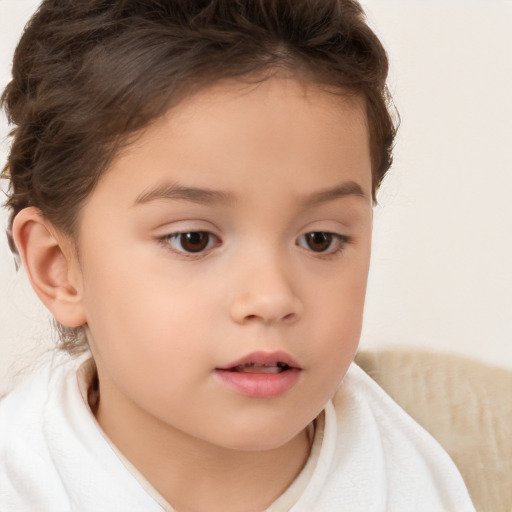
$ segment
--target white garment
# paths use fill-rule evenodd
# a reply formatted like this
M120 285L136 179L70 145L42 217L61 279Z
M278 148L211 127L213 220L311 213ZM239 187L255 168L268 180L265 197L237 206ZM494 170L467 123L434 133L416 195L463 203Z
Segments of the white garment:
M342 384L319 418L310 457L304 469L287 491L268 508L266 512L378 512L468 512L474 510L461 477L450 458L437 443L397 405L356 365L352 364ZM54 361L39 370L0 402L0 511L5 512L158 512L174 510L117 450L105 436L87 405L87 387L91 380L92 366L82 360Z

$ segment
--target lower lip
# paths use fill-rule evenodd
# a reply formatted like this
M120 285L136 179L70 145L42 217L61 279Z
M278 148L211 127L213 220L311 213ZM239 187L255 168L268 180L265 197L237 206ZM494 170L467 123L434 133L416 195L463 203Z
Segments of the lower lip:
M290 369L280 373L269 374L247 373L222 370L216 370L215 373L219 378L228 388L237 393L252 398L272 398L280 396L295 386L300 376L301 370L297 369Z

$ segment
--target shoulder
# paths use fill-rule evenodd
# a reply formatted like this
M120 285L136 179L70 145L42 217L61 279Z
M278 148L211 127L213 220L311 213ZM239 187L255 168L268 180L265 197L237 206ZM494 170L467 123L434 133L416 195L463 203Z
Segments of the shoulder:
M79 508L81 512L109 512L114 509L126 512L152 511L161 510L160 506L124 464L113 449L97 422L87 403L87 392L94 369L94 362L86 356L74 359L57 353L3 399L0 405L0 506L1 512L67 512Z
M28 435L27 427L35 425L40 421L49 393L50 386L53 379L50 358L45 358L45 361L39 361L29 374L24 376L23 380L4 396L0 401L0 423L2 426L2 435L0 440L4 449L12 444L10 443L18 438L23 438ZM35 434L34 429L30 427L30 432Z
M357 365L353 363L333 399L333 410L337 428L337 438L333 465L346 475L347 464L352 466L351 471L355 476L354 485L371 475L374 491L383 493L390 510L448 510L469 511L474 510L461 476L449 456L438 443L397 404Z
M5 435L9 433L18 435L24 432L24 427L40 420L47 406L48 399L67 377L71 373L75 373L78 366L82 363L82 359L74 359L67 355L58 352L47 354L35 363L31 371L10 391L0 398L0 421L4 423L4 429L8 427L1 439L5 439Z
M58 383L75 366L75 362L59 356L52 356L40 361L31 373L18 385L0 400L0 508L7 511L11 510L15 511L34 510L35 503L45 511L46 498L50 499L49 505L54 506L58 503L67 503L67 498L57 471L52 462L52 455L49 450L45 426L47 416L53 413L48 407L49 398L58 388Z
M422 440L429 440L436 444L435 440L400 407L381 387L358 366L353 363L333 398L333 403L338 415L341 414L345 415L347 411L354 411L354 419L358 420L358 415L367 415L375 421L375 425L381 433L414 439L418 437Z
M333 404L336 415L343 428L350 426L359 430L369 432L378 437L383 456L390 460L400 459L401 463L406 465L410 463L431 466L447 465L457 473L456 469L448 455L434 438L399 406L383 389L360 368L356 364L352 364L349 371L333 398Z

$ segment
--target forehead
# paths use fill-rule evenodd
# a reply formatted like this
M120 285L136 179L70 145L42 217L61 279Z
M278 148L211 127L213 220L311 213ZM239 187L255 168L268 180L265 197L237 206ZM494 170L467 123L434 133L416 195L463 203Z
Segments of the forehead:
M316 84L306 81L279 77L256 83L241 82L232 80L218 83L184 99L140 134L136 141L125 149L114 162L101 181L114 183L115 196L127 196L126 200L131 202L148 188L172 180L190 186L208 187L233 192L239 191L250 192L247 188L257 180L265 181L279 189L283 197L285 191L303 196L307 190L314 191L337 185L343 180L355 181L370 197L371 193L371 158L364 99L359 96L330 91Z
M185 97L162 117L156 124L165 124L171 120L181 130L183 124L191 123L203 116L216 117L218 121L232 126L239 125L250 125L256 129L263 124L267 128L283 129L283 125L279 121L286 123L286 131L302 123L301 130L307 125L313 126L316 121L320 121L335 133L342 130L348 116L352 125L359 124L362 129L360 134L368 140L367 117L364 97L354 92L318 83L302 75L278 75L270 78L235 80L234 79L222 80L191 95ZM193 130L198 134L196 125Z
M258 103L268 103L272 101L286 105L288 99L292 98L302 102L311 108L342 111L354 107L365 117L364 99L363 95L350 90L337 87L320 82L313 76L301 71L294 73L283 70L271 75L269 71L265 74L251 74L238 79L234 78L220 79L208 85L203 85L190 94L184 93L174 107L167 112L168 116L175 116L185 113L191 114L196 110L218 106L226 109L231 104L238 107L243 103L251 104L251 98Z

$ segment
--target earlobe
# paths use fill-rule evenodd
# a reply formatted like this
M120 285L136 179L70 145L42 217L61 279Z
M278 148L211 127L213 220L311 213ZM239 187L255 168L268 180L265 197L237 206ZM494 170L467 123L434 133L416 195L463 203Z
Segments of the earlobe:
M16 215L13 225L13 238L31 283L36 293L58 322L69 327L77 327L87 323L81 300L80 285L77 279L77 262L66 240L42 215L39 209L32 207L27 207Z

